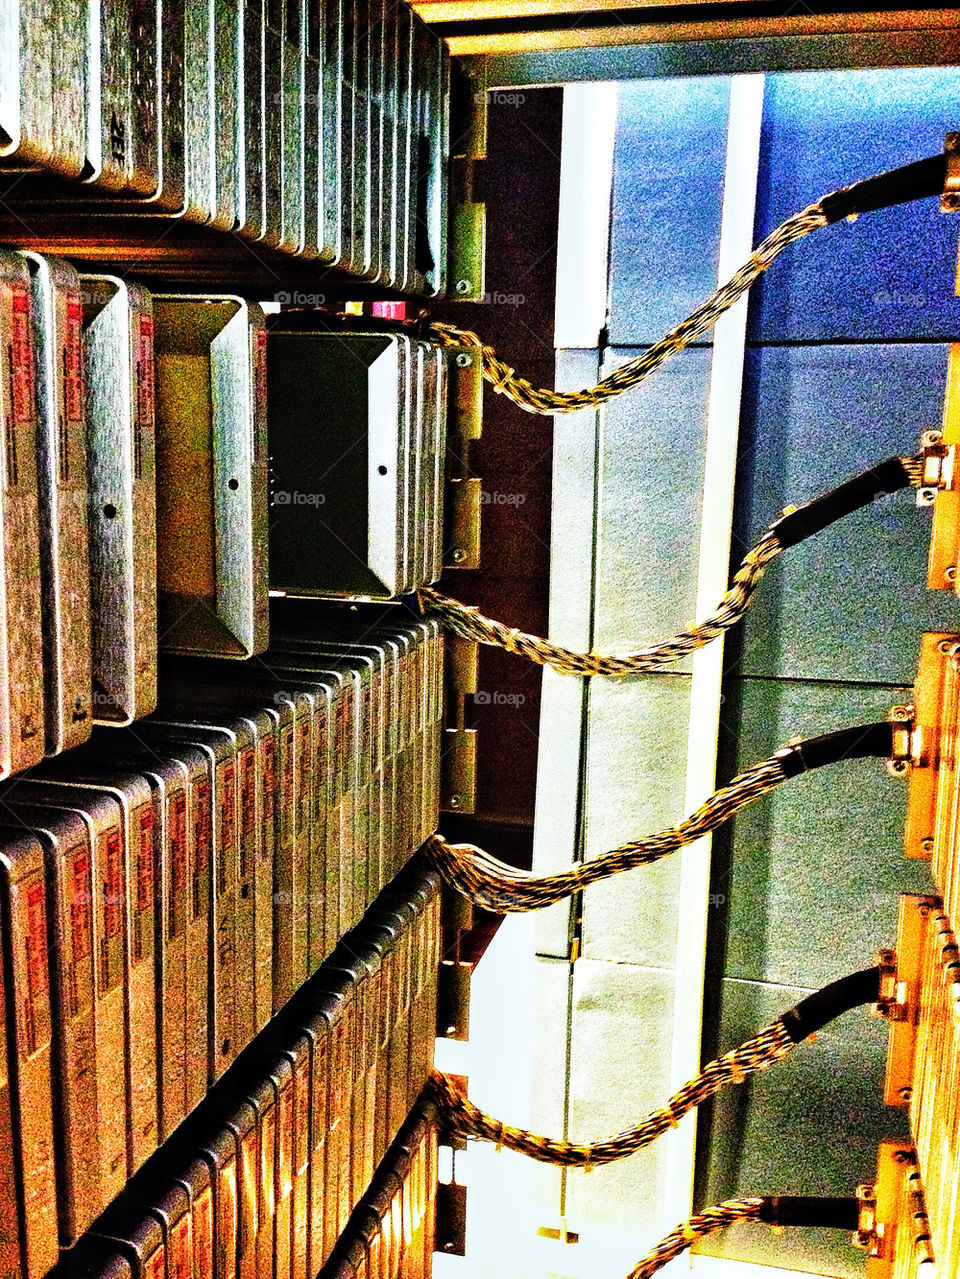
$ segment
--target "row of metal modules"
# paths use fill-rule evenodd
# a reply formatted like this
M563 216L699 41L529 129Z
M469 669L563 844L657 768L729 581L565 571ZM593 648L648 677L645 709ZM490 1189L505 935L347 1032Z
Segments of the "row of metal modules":
M308 635L278 635L265 667L242 672L218 662L177 662L167 674L160 709L130 730L97 730L90 742L0 787L0 920L8 1038L0 1051L6 1143L0 1155L0 1174L11 1204L22 1204L23 1274L40 1275L55 1261L56 1239L71 1245L304 984L340 947L342 963L364 953L357 930L380 893L401 893L410 858L437 827L442 651L435 625L367 616L313 621ZM384 963L411 999L435 981L439 936L432 930Z
M157 651L241 659L263 653L269 642L269 594L388 600L434 581L441 573L448 353L398 327L339 332L331 316L270 314L234 295L159 295L118 276L82 274L62 260L14 251L0 253L0 446L3 480L0 496L2 607L0 611L0 776L10 775L88 739L93 722L127 726L157 706Z
M26 246L84 244L91 255L123 257L122 240L140 260L156 263L169 254L171 221L238 236L236 260L291 255L376 286L429 296L443 293L449 80L449 61L443 45L406 3L366 0L195 0L183 4L105 0L4 0L0 5L0 189L15 197L17 216L4 219L3 239ZM230 237L178 239L173 243L203 245L212 258L230 256Z
M350 1218L414 1109L432 1068L440 936L440 902L436 877L415 860L372 902L364 916L292 998L200 1098L187 1118L159 1148L124 1128L124 1079L115 1080L119 1096L104 1095L124 1055L118 1045L103 1045L95 1059L89 1035L83 1071L77 1037L68 1080L59 1074L56 1010L43 987L30 986L32 1051L25 1066L5 1080L0 1099L8 1142L0 1161L0 1242L5 1275L43 1276L53 1267L62 1276L143 1276L316 1275L329 1259ZM125 1087L142 1100L150 1089L137 1058ZM396 1233L410 1244L414 1234L408 1216ZM51 956L52 990L57 991L57 957ZM421 1221L426 1193L422 1185L417 1193ZM17 989L5 992L10 1003L23 993ZM131 1162L131 1138L139 1146Z

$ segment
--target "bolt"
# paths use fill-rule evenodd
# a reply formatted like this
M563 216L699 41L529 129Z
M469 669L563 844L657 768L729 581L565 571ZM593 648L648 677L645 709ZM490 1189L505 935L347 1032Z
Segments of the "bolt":
M459 294L464 295L472 291L472 283L469 279L461 278L456 283L456 292Z
M467 367L471 365L472 361L472 357L466 353L462 352L456 356L456 365L459 367Z
M891 720L895 722L906 722L912 719L912 708L904 706L896 706L891 709L890 716Z
M467 558L466 553L461 547L455 547L451 553L451 559L456 564L462 563Z
M942 431L933 429L923 433L921 437L921 445L925 448L929 448L939 443L942 438Z

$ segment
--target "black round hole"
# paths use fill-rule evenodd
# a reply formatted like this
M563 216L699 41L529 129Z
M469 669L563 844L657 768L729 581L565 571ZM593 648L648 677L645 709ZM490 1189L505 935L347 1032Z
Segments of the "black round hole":
M106 503L103 508L103 514L108 519L114 519L117 514L117 508L111 503Z
M388 468L384 465L380 465L378 468L378 471L381 476L386 476L388 472Z
M239 481L235 478L231 478L228 482L228 488L235 491L239 488Z

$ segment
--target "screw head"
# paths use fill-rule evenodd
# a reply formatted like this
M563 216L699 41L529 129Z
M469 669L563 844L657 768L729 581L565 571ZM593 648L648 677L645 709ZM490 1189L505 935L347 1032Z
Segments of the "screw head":
M957 577L957 565L953 565L947 567L944 571L944 577L946 581L953 583Z
M462 548L458 547L452 550L451 554L451 558L453 562L458 564L463 562L467 558L466 553Z
M455 810L459 809L462 804L461 797L457 794L449 796L449 805L450 809Z
M457 281L455 287L457 293L463 295L469 293L472 288L472 283L469 279L462 278Z
M934 839L931 837L926 837L920 840L920 847L926 852L932 851L934 844Z
M900 1089L898 1094L902 1101L909 1101L912 1096L912 1087L908 1086Z
M456 365L461 368L470 366L472 363L472 357L463 351L456 356Z

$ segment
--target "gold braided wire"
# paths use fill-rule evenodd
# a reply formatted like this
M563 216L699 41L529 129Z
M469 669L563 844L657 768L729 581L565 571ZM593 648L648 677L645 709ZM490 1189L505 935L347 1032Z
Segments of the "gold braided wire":
M617 369L592 388L575 391L559 392L546 388L536 388L499 358L492 347L483 343L476 333L438 322L430 324L429 335L441 345L467 345L480 349L483 375L498 394L504 394L522 409L535 414L548 415L571 412L586 407L599 405L637 384L665 362L711 328L787 247L828 222L819 204L814 204L793 215L778 227L758 246L740 269L673 329L640 356Z
M707 1235L740 1222L758 1219L765 1200L759 1198L737 1198L708 1207L676 1227L657 1244L627 1275L625 1279L648 1279L669 1262Z
M650 1144L685 1115L729 1084L742 1082L749 1076L772 1066L788 1055L797 1045L779 1018L738 1048L709 1063L700 1074L682 1086L663 1107L653 1112L638 1124L606 1139L586 1144L553 1139L502 1123L473 1105L462 1092L454 1078L434 1070L429 1085L429 1093L437 1106L442 1125L453 1136L484 1140L526 1155L538 1161L560 1166L590 1168L626 1157Z
M419 592L424 612L439 619L444 627L465 639L502 648L567 675L622 677L656 670L687 656L723 634L740 620L749 608L758 585L769 564L783 551L775 534L767 532L745 557L716 611L703 621L670 638L632 654L617 656L578 652L531 634L515 630L482 614L475 608L426 587Z
M453 888L484 909L501 914L530 911L556 903L595 882L670 855L682 847L691 844L788 779L778 759L773 756L750 767L706 800L694 813L674 827L626 843L591 860L549 875L537 876L504 863L475 845L450 845L438 834L430 836L424 850L441 875Z

